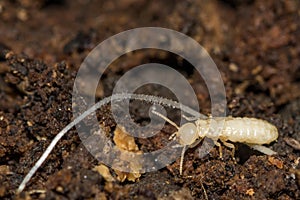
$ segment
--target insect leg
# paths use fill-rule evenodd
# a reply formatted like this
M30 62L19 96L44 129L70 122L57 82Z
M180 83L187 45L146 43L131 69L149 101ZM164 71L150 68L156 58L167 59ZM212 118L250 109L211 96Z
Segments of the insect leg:
M180 175L182 175L183 163L184 159L184 155L187 145L183 146L183 147L181 155L180 166Z
M169 140L174 140L176 137L178 133L179 132L174 132L169 138Z
M225 145L223 146L225 146L231 149L232 151L232 157L235 161L234 153L235 155L235 146L231 143L229 143L223 140L220 141Z
M219 149L219 157L222 158L222 147L220 143L216 141L214 141L214 143Z
M172 125L178 129L180 128L172 121L166 117L164 116L160 113L153 110L151 110L152 113L160 117L171 124ZM182 171L184 158L184 154L186 150L187 145L184 145L182 150L180 164L180 175L182 175ZM171 138L175 137L177 134L177 132L173 133L170 137Z

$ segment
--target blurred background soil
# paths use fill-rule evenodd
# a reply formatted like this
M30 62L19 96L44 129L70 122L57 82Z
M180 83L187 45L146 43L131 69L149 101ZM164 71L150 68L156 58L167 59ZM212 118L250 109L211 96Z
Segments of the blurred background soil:
M260 1L224 0L171 1L123 0L102 1L97 0L1 0L0 5L0 199L187 199L267 199L300 199L300 168L299 164L300 148L300 4L297 0ZM196 40L209 52L220 70L226 89L228 109L228 115L254 117L264 119L275 125L279 131L278 141L268 145L279 154L275 156L267 156L236 143L236 164L231 157L229 149L223 148L224 159L220 159L216 147L204 158L199 159L197 147L187 151L183 168L183 176L179 176L179 160L156 172L141 174L139 178L121 179L122 174L108 168L103 174L103 166L86 150L74 128L66 134L20 195L15 195L15 191L24 177L57 133L72 120L72 90L77 71L82 61L95 46L110 36L129 29L146 26L165 27L184 33ZM125 56L112 63L102 80L96 97L100 99L111 94L115 82L128 70L143 63L157 62L169 65L184 75L196 91L200 107L204 114L210 114L210 99L205 84L189 64L176 56L165 52L148 50L135 52ZM136 139L135 142L140 150L152 151L162 147L168 143L168 138L176 129L167 123L160 134L149 140ZM113 136L116 126L108 106L98 110L98 118L101 125L106 127L109 135ZM140 104L132 104L133 114L136 121L142 124L147 122L147 111L142 109ZM166 92L160 92L153 86L144 86L138 92L163 96L171 98L173 94ZM171 109L168 115L177 122L175 113Z

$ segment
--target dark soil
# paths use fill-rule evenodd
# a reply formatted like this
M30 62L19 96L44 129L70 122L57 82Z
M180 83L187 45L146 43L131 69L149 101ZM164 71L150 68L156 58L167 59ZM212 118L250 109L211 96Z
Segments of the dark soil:
M39 0L2 0L0 4L0 199L201 199L205 199L205 192L209 199L300 199L300 165L298 165L300 153L300 4L297 0L263 1L217 0L207 1L177 1L117 0L110 1L84 0ZM198 41L210 54L219 68L226 88L228 108L228 115L254 117L264 119L275 125L279 131L279 139L268 146L279 154L275 156L267 156L250 149L242 144L236 144L236 164L232 158L230 149L223 148L223 159L219 158L218 149L214 148L208 155L199 159L197 147L186 151L182 177L179 174L179 159L174 163L158 171L144 174L135 182L108 182L92 168L100 164L83 146L75 128L68 132L57 145L54 150L20 195L15 194L18 185L57 133L73 119L72 110L72 90L77 71L82 61L95 46L110 36L132 28L151 26L170 28L182 32ZM158 51L138 51L114 62L105 73L100 90L96 96L100 99L111 94L115 81L124 73L135 66L152 61L168 64L186 76L197 93L200 107L204 114L210 114L210 99L205 85L198 75L190 66L173 55ZM167 124L160 135L151 140L135 140L141 149L155 150L162 147L169 141L165 139L176 130ZM109 106L97 111L100 122L112 130L112 134L116 124L111 118ZM148 112L133 104L133 113L138 123L146 123ZM153 87L142 87L138 92L171 97L164 92L160 93ZM169 117L176 120L175 113L170 110Z

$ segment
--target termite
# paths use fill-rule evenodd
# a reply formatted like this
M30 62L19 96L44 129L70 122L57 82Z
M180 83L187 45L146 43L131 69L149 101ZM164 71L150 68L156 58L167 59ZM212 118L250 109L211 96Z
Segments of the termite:
M243 117L234 117L216 118L198 119L193 122L195 123L188 122L179 127L172 121L158 112L152 109L152 113L153 113L162 118L168 122L172 125L177 128L177 132L173 134L179 139L179 143L184 147L182 151L180 165L180 175L182 175L182 169L183 163L184 153L187 147L194 147L199 144L201 140L207 137L213 140L214 144L219 148L219 154L222 159L222 149L221 144L217 141L219 140L226 146L232 149L232 156L234 156L235 147L232 143L228 143L227 141L244 143L253 148L265 154L270 155L276 154L277 153L266 147L262 146L264 144L268 144L274 141L278 138L278 131L276 127L265 120L253 118ZM216 136L215 131L211 125L212 123L216 124L219 122L224 123L221 126L221 130Z
M210 118L178 102L168 99L160 97L148 95L138 94L120 93L122 94L116 94L105 98L95 104L76 118L57 134L45 151L25 177L17 189L17 193L22 192L31 178L47 158L57 143L69 130L89 115L104 105L116 100L121 100L130 99L148 102L172 108L176 108L198 119L193 123L188 122L179 127L169 119L155 111L152 112L161 117L178 129L178 130L174 135L178 137L183 148L181 156L180 169L180 174L182 174L182 169L184 153L187 147L192 147L199 143L205 136L214 139L215 144L221 149L221 145L216 141L219 139L227 146L234 148L232 144L226 142L226 140L241 142L250 143L252 147L266 154L274 154L275 152L267 148L260 145L269 143L278 138L277 128L265 121L247 118L226 118L224 128L219 138L214 138L212 136L208 130ZM263 133L267 133L267 137L263 137ZM268 130L270 132L264 132ZM262 138L268 138L266 139L260 139Z

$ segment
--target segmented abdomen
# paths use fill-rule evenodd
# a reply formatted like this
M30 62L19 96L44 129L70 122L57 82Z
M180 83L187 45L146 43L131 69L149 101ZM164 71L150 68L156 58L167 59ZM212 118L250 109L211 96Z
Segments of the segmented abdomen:
M228 140L233 142L237 142L253 144L268 144L273 141L277 139L278 135L278 132L276 127L268 122L264 120L253 118L249 118L245 117L243 118L239 117L235 118L231 117L224 118L218 118L200 119L196 121L197 130L200 138L206 137L210 138L214 140L220 139L226 141ZM220 129L222 131L215 131Z
M241 142L255 144L268 144L273 141L277 139L278 135L278 131L276 127L268 122L264 120L253 118L249 118L245 117L243 118L237 117L239 118L227 117L229 118L225 118L225 122L224 125L223 130L219 138L225 140L229 140L233 142Z

